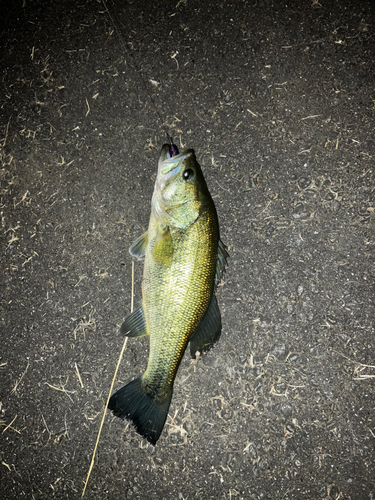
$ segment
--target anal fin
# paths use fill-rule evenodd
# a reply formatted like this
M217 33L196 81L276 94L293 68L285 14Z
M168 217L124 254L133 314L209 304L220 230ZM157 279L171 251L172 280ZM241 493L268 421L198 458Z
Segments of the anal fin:
M220 338L221 332L221 317L215 294L213 295L209 306L199 326L190 341L190 352L193 359L197 351L201 353L210 349L216 341Z
M125 336L132 337L139 337L143 336L148 335L143 307L142 302L126 319L122 325L120 329L120 333Z

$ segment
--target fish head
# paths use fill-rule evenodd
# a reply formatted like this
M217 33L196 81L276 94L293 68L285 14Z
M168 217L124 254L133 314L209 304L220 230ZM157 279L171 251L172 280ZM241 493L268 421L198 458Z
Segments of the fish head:
M175 156L171 156L170 152L169 145L165 144L162 148L158 166L158 172L152 200L152 210L156 218L161 222L169 226L174 226L182 229L186 228L197 219L207 203L213 203L210 195L200 166L196 159L194 150L188 149Z

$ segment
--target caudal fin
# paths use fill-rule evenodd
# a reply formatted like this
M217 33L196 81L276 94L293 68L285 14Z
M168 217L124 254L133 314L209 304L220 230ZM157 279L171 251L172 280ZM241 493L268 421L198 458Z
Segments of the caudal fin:
M144 437L151 443L155 445L162 431L167 417L172 395L172 388L166 400L159 402L157 401L144 391L141 382L141 377L139 377L117 391L109 400L108 407L112 411L114 415L125 420L131 420L134 424L137 432Z

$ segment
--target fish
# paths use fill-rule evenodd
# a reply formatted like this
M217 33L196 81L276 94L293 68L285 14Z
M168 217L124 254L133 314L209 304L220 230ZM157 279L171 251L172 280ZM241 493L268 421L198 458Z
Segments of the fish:
M210 349L220 336L222 327L220 312L215 293L226 266L228 253L220 238L217 212L193 149L187 149L180 153L170 148L169 144L163 144L159 160L157 176L151 202L151 211L148 230L131 245L129 252L133 258L144 261L142 285L142 301L126 319L119 330L121 334L130 337L149 336L149 358L145 372L111 396L107 406L115 416L132 421L137 432L152 444L156 444L164 427L172 397L174 380L185 351L189 343L191 358Z

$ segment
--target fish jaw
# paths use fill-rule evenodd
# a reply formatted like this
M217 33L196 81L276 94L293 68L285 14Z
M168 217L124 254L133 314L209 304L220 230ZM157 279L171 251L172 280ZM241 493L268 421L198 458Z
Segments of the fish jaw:
M161 149L161 151L159 159L159 165L166 160L168 160L172 158L177 158L175 157L183 155L188 151L193 151L192 149L186 150L185 150L181 153L175 154L171 154L171 145L167 144L164 144ZM174 144L173 146L177 149L172 149L172 153L179 150L177 148Z

